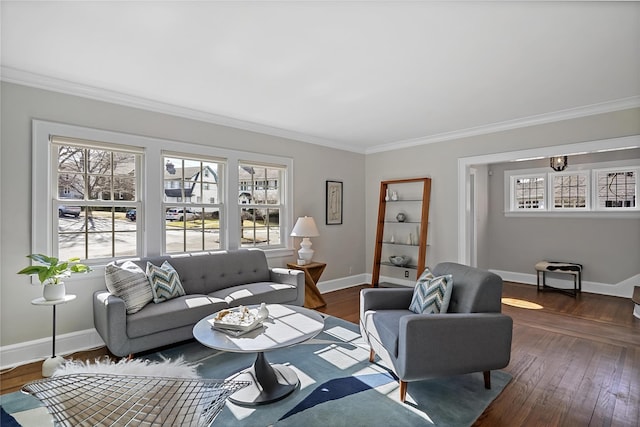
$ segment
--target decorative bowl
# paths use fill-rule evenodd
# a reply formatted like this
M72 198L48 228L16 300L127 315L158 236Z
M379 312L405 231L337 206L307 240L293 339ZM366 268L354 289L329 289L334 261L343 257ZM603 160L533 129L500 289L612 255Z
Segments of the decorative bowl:
M399 256L390 256L389 259L392 264L402 267L408 265L411 259L411 258L407 256L403 255Z

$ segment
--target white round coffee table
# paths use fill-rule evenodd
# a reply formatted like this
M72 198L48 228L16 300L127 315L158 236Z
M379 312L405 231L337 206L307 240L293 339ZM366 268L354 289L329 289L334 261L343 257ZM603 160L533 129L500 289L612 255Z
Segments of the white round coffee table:
M299 386L299 380L294 370L284 365L273 365L268 362L263 352L288 347L309 340L321 332L324 327L324 318L318 312L297 306L273 304L268 304L269 316L259 328L236 337L212 328L212 324L215 314L206 317L198 322L193 329L193 334L196 340L208 347L219 350L240 353L257 353L255 363L250 367L233 376L234 380L250 381L251 385L236 392L228 399L234 403L244 405L262 405L280 400L292 393ZM248 306L253 309L258 306Z

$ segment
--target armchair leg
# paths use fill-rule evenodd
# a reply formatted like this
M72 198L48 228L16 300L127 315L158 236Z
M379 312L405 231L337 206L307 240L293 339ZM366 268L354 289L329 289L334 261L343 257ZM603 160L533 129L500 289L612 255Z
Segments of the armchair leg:
M484 384L486 389L491 389L491 382L490 371L483 371L484 380Z
M400 402L403 403L405 402L407 389L407 382L405 381L400 380L399 382L400 388L399 386L400 398Z
M370 349L369 362L373 363L374 362L375 354L374 350L372 348Z

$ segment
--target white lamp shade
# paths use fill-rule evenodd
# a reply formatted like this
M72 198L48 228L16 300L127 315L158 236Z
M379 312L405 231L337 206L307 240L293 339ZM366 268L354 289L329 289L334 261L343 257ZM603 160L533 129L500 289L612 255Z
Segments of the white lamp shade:
M300 245L301 247L298 253L298 264L301 265L307 264L311 262L314 252L311 248L312 244L309 238L319 236L318 230L314 220L312 217L304 216L306 217L299 217L290 235L293 237L302 237L303 239Z
M315 237L319 236L319 232L314 220L313 217L303 216L305 217L299 217L290 235L290 236L295 237Z

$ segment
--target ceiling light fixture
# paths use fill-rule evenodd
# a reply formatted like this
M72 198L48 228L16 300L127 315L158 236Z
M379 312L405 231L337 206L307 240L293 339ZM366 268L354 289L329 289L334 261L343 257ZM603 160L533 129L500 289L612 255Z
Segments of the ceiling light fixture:
M550 167L556 171L561 171L565 170L568 165L568 158L565 154L565 156L554 156L550 158Z

